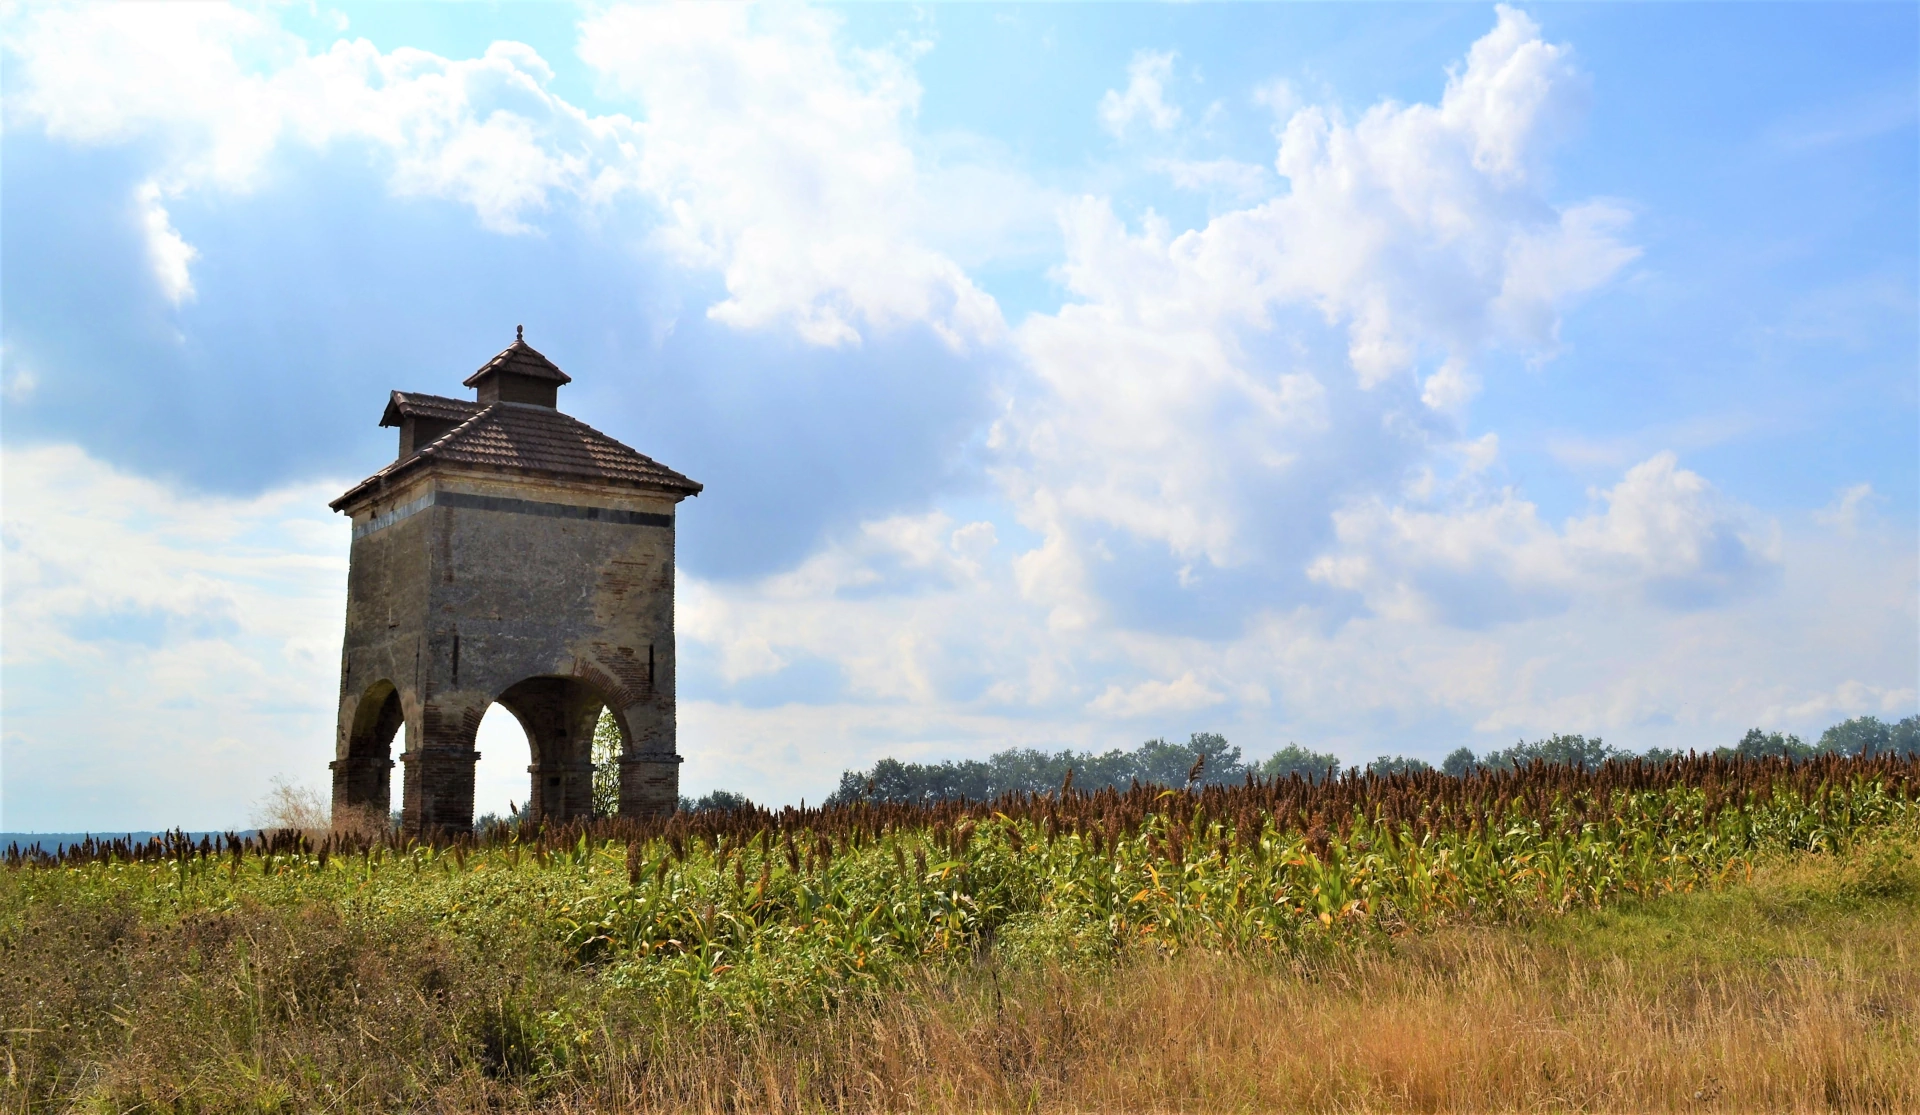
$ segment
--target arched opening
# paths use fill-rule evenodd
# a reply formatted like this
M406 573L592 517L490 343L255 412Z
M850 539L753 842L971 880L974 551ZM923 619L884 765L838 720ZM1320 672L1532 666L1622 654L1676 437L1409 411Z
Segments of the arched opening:
M489 819L510 820L514 813L525 808L529 798L528 768L531 762L531 744L518 720L505 705L496 702L488 707L477 729L474 747L481 757L475 764L474 819L476 826Z
M334 763L333 821L336 827L379 829L385 827L392 805L393 742L405 720L400 696L392 681L383 679L372 684L356 702L345 751Z
M512 809L528 820L563 821L611 811L618 800L618 761L623 749L617 723L611 724L611 737L601 724L613 719L605 714L606 699L597 687L576 677L534 677L519 682L502 692L481 719L474 747L482 755L475 768L475 820L492 814L505 820ZM600 756L600 765L612 767L601 774L596 795L596 731L613 757Z

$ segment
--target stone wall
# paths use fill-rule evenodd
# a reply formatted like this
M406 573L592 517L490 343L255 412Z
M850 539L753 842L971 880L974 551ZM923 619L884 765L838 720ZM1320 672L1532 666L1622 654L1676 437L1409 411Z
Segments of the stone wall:
M566 818L591 810L590 735L602 704L611 710L624 738L620 776L622 812L670 812L678 798L678 759L675 735L673 593L674 498L627 488L548 482L436 469L352 512L355 525L334 784L335 804L390 809L389 746L379 736L404 722L403 825L409 833L466 829L473 816L474 735L489 705L499 700L519 719L531 743L528 808L534 816Z

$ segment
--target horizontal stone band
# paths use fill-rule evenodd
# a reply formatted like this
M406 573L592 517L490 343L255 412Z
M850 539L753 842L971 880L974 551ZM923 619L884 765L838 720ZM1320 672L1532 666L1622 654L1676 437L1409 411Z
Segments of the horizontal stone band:
M354 528L353 540L359 539L434 506L580 520L625 525L672 528L673 516L656 513L554 503L440 490L435 490L401 506L374 517Z
M434 504L436 492L430 492L425 495L403 505L371 518L366 522L355 526L351 537L356 541L367 535L410 517Z

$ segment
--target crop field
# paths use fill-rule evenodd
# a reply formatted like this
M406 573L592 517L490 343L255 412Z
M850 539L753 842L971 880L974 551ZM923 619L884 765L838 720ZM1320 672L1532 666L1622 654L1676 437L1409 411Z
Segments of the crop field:
M283 832L258 840L84 844L54 856L12 849L0 874L0 1019L6 1111L631 1110L1920 1110L1920 758L1784 760L1716 757L1446 775L1429 772L1177 789L1077 790L929 806L856 803L825 809L715 811L538 830L500 827L437 845Z

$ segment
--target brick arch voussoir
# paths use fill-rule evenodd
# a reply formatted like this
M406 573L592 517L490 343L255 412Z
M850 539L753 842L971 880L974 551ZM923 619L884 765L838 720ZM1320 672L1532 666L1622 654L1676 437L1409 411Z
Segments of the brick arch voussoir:
M376 735L388 702L394 700L399 702L400 717L393 733L403 732L409 720L406 694L393 679L382 677L346 698L347 715L342 718L346 724L346 730L336 742L336 758L345 759L382 746L390 748L395 734L390 734L384 739L369 743L370 738Z
M625 683L600 667L594 661L583 658L576 658L571 676L592 686L601 697L614 718L621 734L624 750L631 747L632 734L626 722L625 710L646 700L650 694L643 689Z
M425 710L422 717L423 731L427 738L443 747L450 743L460 744L470 749L475 745L478 729L486 711L486 706L463 705L452 709L435 707Z

